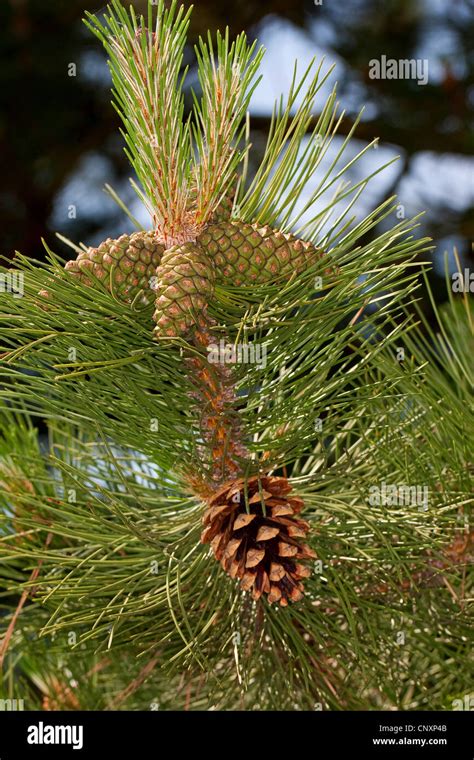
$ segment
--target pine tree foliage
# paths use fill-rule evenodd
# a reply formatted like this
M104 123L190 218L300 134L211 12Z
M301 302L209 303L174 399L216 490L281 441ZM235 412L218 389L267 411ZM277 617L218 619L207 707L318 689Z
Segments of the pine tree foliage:
M184 120L181 66L189 13L151 3L147 20L138 18L114 0L104 20L88 15L88 26L101 38L109 57L116 105L123 120L126 149L140 184L136 186L158 229L175 239L183 229L205 224L238 179L231 218L292 231L326 252L305 271L267 284L218 287L209 308L215 341L266 347L266 361L232 366L235 391L231 412L238 421L247 454L243 477L263 472L287 476L304 503L303 517L310 523L309 542L316 555L302 601L284 608L250 598L223 570L200 540L203 503L189 487L189 472L204 479L203 451L206 447L195 402L196 380L186 369L186 357L199 355L199 348L184 338L153 340L152 305L123 303L100 283L81 288L49 247L46 265L18 256L14 266L24 274L24 297L7 294L0 300L2 427L0 439L0 525L2 697L25 699L26 709L448 709L471 688L469 603L472 598L472 458L473 312L468 298L449 298L432 330L415 302L421 285L419 260L430 244L416 235L416 221L393 221L394 198L361 220L349 215L370 177L352 186L345 178L355 159L343 163L347 139L328 174L319 177L320 162L333 140L341 114L333 91L309 139L306 134L316 98L327 75L314 65L294 81L287 104L276 104L265 155L254 177L245 177L249 147L246 112L262 54L241 35L231 44L227 33L201 42L196 51L201 88L189 120ZM309 181L314 189L301 217L298 202ZM320 211L320 196L332 186L334 198ZM40 421L47 421L47 439L38 435ZM386 232L373 232L384 219ZM295 100L306 92L295 113Z

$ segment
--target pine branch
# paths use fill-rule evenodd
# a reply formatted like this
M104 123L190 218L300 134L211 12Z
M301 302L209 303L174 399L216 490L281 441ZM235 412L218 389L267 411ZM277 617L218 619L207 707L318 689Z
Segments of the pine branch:
M310 221L304 223L295 205L333 139L339 120L334 92L323 108L317 130L304 139L321 81L321 69L294 80L289 106L277 106L265 157L247 190L241 182L231 221L223 199L248 153L244 119L260 56L242 35L231 47L227 35L217 37L217 61L210 41L199 48L202 100L195 99L195 124L183 123L180 66L188 14L159 4L156 27L129 14L114 0L105 26L91 16L88 21L108 49L117 103L124 120L127 147L160 236L184 235L195 253L188 224L214 228L217 256L243 220L258 237L258 224L282 224L324 245L324 257L298 240L295 250L310 251L304 267L276 271L272 277L237 282L229 275L217 279L212 295L189 311L198 330L153 339L152 304L139 292L124 298L115 267L75 277L50 250L45 265L18 256L16 265L25 278L22 298L6 292L0 302L1 345L0 516L1 614L9 630L0 693L28 695L29 707L77 709L236 709L446 709L454 696L470 690L468 601L472 596L472 567L468 549L460 562L454 547L469 545L472 498L472 352L466 351L474 321L468 300L453 299L438 313L439 328L430 331L417 307L419 256L429 250L428 240L416 238L417 221L393 222L393 198L361 220L347 216L370 177L350 187L344 180L355 159L331 165L305 205ZM307 533L316 558L302 600L282 608L243 593L200 540L204 504L191 490L189 473L209 484L208 468L217 450L216 437L224 454L240 443L239 520L252 524L251 502L269 509L258 516L268 540L267 517L305 505L304 522L288 521L293 531ZM213 368L206 355L206 329L214 340L266 348L265 361ZM399 499L399 489L418 483L428 490L427 509ZM383 482L395 486L395 502L370 502L369 494ZM283 482L297 494L292 503L260 488L264 476L267 487ZM333 185L333 198L311 218L313 202ZM48 444L40 446L34 425L38 417L48 424ZM308 93L291 121L289 115L298 93L307 81ZM348 206L333 220L335 204L347 198ZM435 566L443 572L443 585L432 582ZM287 241L274 230L264 242ZM168 151L151 149L153 134ZM106 256L113 253L114 241L105 241ZM218 396L229 376L229 395ZM387 231L372 236L382 219ZM400 632L408 636L404 649L398 642Z

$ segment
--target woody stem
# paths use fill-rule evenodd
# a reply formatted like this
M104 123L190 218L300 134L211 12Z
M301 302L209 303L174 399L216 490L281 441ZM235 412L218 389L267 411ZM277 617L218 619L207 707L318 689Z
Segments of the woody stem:
M201 496L207 498L224 483L242 476L242 460L248 458L248 453L242 441L242 432L236 411L232 408L237 398L232 368L220 363L211 365L205 352L209 344L214 341L207 328L199 328L194 332L193 343L200 351L199 355L195 354L185 361L194 380L196 389L193 393L199 413L199 434L202 441L201 451L204 465L202 477L196 478L195 474L190 474L190 480L195 491Z

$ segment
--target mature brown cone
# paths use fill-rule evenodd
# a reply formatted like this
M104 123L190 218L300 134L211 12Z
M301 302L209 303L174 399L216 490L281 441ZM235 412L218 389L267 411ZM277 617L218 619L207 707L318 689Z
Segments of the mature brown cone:
M247 480L241 479L229 482L211 497L203 517L204 530L201 537L202 543L210 543L216 558L231 577L240 579L242 588L246 591L252 590L252 596L256 601L265 593L270 603L277 602L283 606L301 600L304 589L301 580L310 576L310 569L300 562L317 556L304 541L310 525L296 516L301 510L304 502L298 497L289 495L292 489L286 477L255 476ZM249 512L246 511L245 488L247 489Z

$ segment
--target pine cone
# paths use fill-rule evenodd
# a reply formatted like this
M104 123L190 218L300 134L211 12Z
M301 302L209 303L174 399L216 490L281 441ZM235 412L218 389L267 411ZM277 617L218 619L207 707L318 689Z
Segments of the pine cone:
M98 248L89 248L87 252L79 254L76 260L70 261L66 264L66 270L72 274L78 276L81 282L87 286L94 286L94 279L88 276L89 272L99 280L121 300L130 304L141 290L142 292L140 299L146 305L154 300L153 285L156 270L160 263L165 249L157 240L154 232L138 232L131 235L122 235L116 240L108 239L100 244Z
M155 334L175 337L186 333L194 325L203 327L205 323L203 315L214 290L215 270L212 262L202 247L190 242L180 245L176 245L167 250L156 273L156 309L153 317L156 324Z
M323 256L323 251L310 243L266 226L260 227L254 224L244 223L237 220L229 220L209 225L197 239L213 261L219 274L219 283L237 286L253 283L262 284L304 269L313 264Z
M277 602L286 607L289 601L298 602L303 596L302 579L310 576L310 569L299 562L316 556L309 546L303 542L310 525L296 516L301 510L304 501L295 496L289 497L292 488L285 477L255 476L245 481L241 479L228 483L211 497L203 517L204 530L201 537L202 543L210 543L216 558L231 577L240 579L242 588L246 591L251 590L256 601L265 593L270 603ZM244 491L246 487L250 512L246 511ZM265 506L263 511L262 500Z

